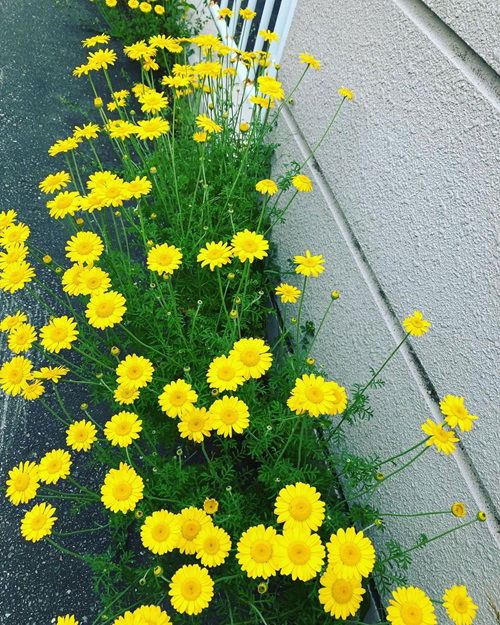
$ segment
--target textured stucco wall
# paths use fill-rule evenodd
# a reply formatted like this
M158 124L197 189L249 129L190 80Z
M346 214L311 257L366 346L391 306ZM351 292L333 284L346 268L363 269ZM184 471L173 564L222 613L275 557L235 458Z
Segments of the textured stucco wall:
M303 194L274 236L282 262L307 248L328 258L325 273L312 287L306 313L318 322L333 287L343 292L328 326L324 328L315 356L331 377L347 386L370 379L369 367L379 365L395 344L393 311L399 320L418 307L433 324L432 332L411 342L425 372L440 397L448 393L466 396L470 410L481 416L473 432L464 436L459 461L430 451L414 465L413 471L395 477L381 488L377 500L381 510L406 512L445 509L454 501L463 499L475 515L477 498L484 497L500 508L498 397L498 256L495 249L495 212L499 198L498 169L499 117L494 105L443 52L438 41L421 30L401 8L399 0L373 0L361 10L357 0L333 3L329 0L315 0L313 12L309 1L300 0L281 63L283 83L289 92L304 68L296 62L299 53L306 50L323 60L323 70L309 74L294 95L294 103L278 128L279 149L274 178L290 160L303 161L301 142L291 135L295 124L309 146L316 144L338 102L337 89L342 84L356 91L355 102L347 102L332 132L317 153L321 180L334 194L322 193L317 182L313 194ZM466 583L482 608L476 623L490 625L496 621L487 598L500 605L500 560L494 527L474 526L415 554L409 578L437 598L452 583ZM384 375L386 388L371 393L376 419L348 431L351 449L388 457L421 439L420 424L431 415L432 402L415 375L415 360L410 355L393 360ZM454 523L454 519L434 517L432 522L411 520L391 523L390 533L407 546L422 531L431 536ZM483 41L491 24L469 21L460 35L472 46ZM450 2L435 2L445 20ZM356 238L365 258L352 251ZM464 16L469 3L461 3Z

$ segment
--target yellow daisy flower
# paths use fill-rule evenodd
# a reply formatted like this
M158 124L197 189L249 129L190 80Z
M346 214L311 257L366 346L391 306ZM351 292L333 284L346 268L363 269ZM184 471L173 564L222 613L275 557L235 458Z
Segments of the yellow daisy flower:
M126 311L125 298L119 293L115 291L108 291L108 292L91 296L91 297L86 309L86 315L89 320L89 324L98 329L104 329L115 325L121 322Z
M39 485L39 476L38 467L34 462L26 461L14 467L8 472L6 496L12 504L17 505L26 503L36 496Z
M276 286L275 292L281 299L281 303L296 303L301 294L301 290L293 286L286 283L281 283L277 288Z
M441 424L437 424L432 419L427 419L425 423L420 427L430 438L426 441L426 445L429 446L434 445L438 452L442 452L446 455L452 454L456 448L456 444L454 444L460 440L455 435L454 431L445 430Z
M202 528L194 541L194 545L196 552L196 556L204 566L212 567L217 566L223 563L227 557L231 548L231 540L229 535L222 528L207 524Z
M21 535L28 541L36 542L46 536L51 534L53 525L57 519L54 515L56 509L50 505L45 503L41 503L36 505L29 511L25 514L21 522Z
M189 409L184 411L180 416L180 421L178 424L178 429L182 438L188 438L188 439L199 443L203 442L204 438L210 436L211 431L213 428L212 415L204 408L198 408L193 406Z
M40 340L41 344L48 352L57 353L62 349L71 349L71 344L76 340L79 333L77 329L77 325L75 321L72 317L63 316L61 317L53 318L48 324L40 328Z
M138 624L151 625L171 625L172 621L165 611L156 605L144 605L134 610L134 615L138 620Z
M204 511L208 514L214 514L218 511L219 507L219 504L217 500L212 498L206 498L204 502L203 507Z
M295 188L300 192L311 192L313 187L312 182L307 176L302 174L297 174L292 179L292 183Z
M325 260L322 255L311 255L311 251L307 250L305 256L297 255L293 258L296 265L295 272L308 277L318 277L324 270L323 264Z
M35 329L31 324L22 324L10 331L8 339L8 346L10 350L17 354L23 352L28 351L36 340L37 336Z
M74 615L70 615L68 614L63 616L59 616L56 621L55 625L79 625L79 622Z
M258 192L264 195L267 194L271 196L278 192L278 187L276 183L270 179L265 179L256 183L255 187Z
M202 267L208 265L210 270L214 271L215 267L219 268L226 264L231 262L233 254L233 251L227 243L220 242L210 242L205 245L205 247L200 250L196 260L200 262Z
M33 372L33 378L38 379L45 379L53 381L54 383L58 383L62 377L66 375L70 371L67 367L57 366L55 367L41 367L40 370Z
M145 195L149 194L152 188L152 183L145 177L136 176L133 180L127 183L129 194L130 192L131 196L137 199Z
M38 399L45 392L45 388L41 381L36 381L32 383L28 383L24 385L21 392L21 396L25 399L30 401Z
M74 263L87 263L91 264L99 259L104 249L103 241L100 236L92 232L81 231L71 237L65 248L67 257Z
M107 44L110 40L110 36L106 34L99 34L101 35L96 35L86 39L82 40L82 47L94 47L99 44Z
M256 378L260 378L272 366L272 355L269 348L262 339L248 338L243 338L236 342L230 352L229 356L235 358L241 363L245 379Z
M168 98L164 96L164 92L158 92L152 89L141 95L138 99L141 104L141 111L148 113L156 113L160 111L168 106Z
M63 290L70 295L75 296L82 294L83 286L83 282L82 277L86 269L83 265L75 264L64 272L62 276L62 282Z
M214 133L218 133L222 131L222 126L218 124L205 114L201 114L196 117L195 122L198 128L210 134Z
M21 261L25 261L29 251L25 244L20 242L17 242L12 244L7 247L5 252L0 252L0 269L4 269L8 266Z
M76 211L80 208L81 200L82 199L79 193L74 191L62 191L51 200L46 203L46 205L49 210L50 217L57 219L61 219L68 215L74 215Z
M81 127L75 126L73 130L73 135L75 139L92 139L97 138L100 129L98 125L93 123L87 123Z
M321 61L317 59L313 56L307 53L300 53L299 56L301 63L307 64L309 67L313 67L314 69L319 70L321 69Z
M393 625L436 625L437 622L432 603L428 596L421 589L412 586L408 587L398 587L392 593L392 597L387 608L387 621Z
M207 141L209 137L208 133L204 131L200 131L193 133L192 137L195 142L199 143L203 143Z
M316 531L322 525L325 515L325 504L320 498L320 494L313 486L300 482L298 482L293 485L288 485L281 489L275 503L274 511L277 517L278 523L284 523L285 530L296 528L305 531Z
M452 395L446 395L440 403L441 412L445 415L445 422L451 427L459 427L461 431L469 431L472 429L473 423L478 417L470 414L464 404L465 398Z
M245 380L244 369L240 361L233 356L227 356L223 355L214 359L210 364L207 374L207 380L211 388L215 388L219 391L225 391L229 390L234 391L239 385L243 384Z
M128 447L135 439L139 438L139 434L142 430L142 421L133 413L122 411L112 416L105 424L104 429L104 434L113 446Z
M443 605L450 619L457 625L471 625L475 618L478 606L474 604L473 599L469 596L465 585L454 585L450 588L445 590L443 597Z
M126 384L140 388L144 387L152 380L154 369L150 360L144 357L133 354L129 354L118 365L116 369L117 379L118 384Z
M178 570L172 577L169 589L169 593L173 607L178 613L198 614L209 605L214 593L214 584L207 570L195 564L196 565L185 565Z
M271 527L266 527L262 524L257 526L251 527L243 533L237 545L237 552L236 557L242 570L251 578L261 577L266 579L276 574L279 566L276 556L276 541L277 533L275 529Z
M347 405L347 395L344 387L339 386L335 381L325 381L323 377L312 374L303 374L301 378L297 378L295 385L287 402L288 407L298 415L302 414L306 412L312 417L318 417L321 415L333 415L338 414L344 411Z
M15 221L17 215L16 211L11 209L7 211L0 211L0 232L1 232Z
M97 266L86 266L80 274L79 276L80 286L80 293L83 295L95 295L104 293L110 288L111 282L109 274Z
M141 540L144 547L156 554L161 555L171 551L177 547L180 533L180 522L177 515L163 509L154 512L146 518L141 528Z
M92 422L82 419L84 420L77 421L71 424L66 431L66 444L72 449L76 451L88 451L93 443L97 440L97 430L95 426Z
M246 230L236 233L232 239L231 243L234 255L238 257L241 262L249 261L251 263L256 259L260 260L267 256L268 256L269 243L263 236L255 232L252 232L247 229Z
M54 449L43 456L39 463L38 468L39 479L47 484L55 484L61 479L65 479L70 473L70 469L72 462L70 452L60 449Z
M139 392L138 388L134 385L125 383L123 384L119 384L115 390L113 395L116 402L121 405L128 405L134 403L139 396Z
M362 531L356 532L356 528L350 527L345 530L341 528L334 534L331 535L330 540L327 544L328 554L328 560L335 574L343 578L350 579L362 577L366 577L372 572L375 562L375 551L369 538L365 537Z
M57 140L48 150L49 156L55 156L61 153L65 153L74 149L78 148L79 141L73 137L69 137L65 139ZM81 67L84 72L89 66L85 65Z
M9 315L4 318L0 323L0 331L5 332L9 332L17 327L22 324L27 323L27 317L26 313L19 311L13 315Z
M29 360L22 356L17 356L6 362L0 367L0 386L4 392L10 395L15 396L21 393L24 386L32 376L33 363Z
M180 266L183 256L180 250L174 246L166 244L157 244L148 252L147 261L147 265L149 269L158 273L161 275L170 275Z
M137 504L143 497L144 484L142 479L133 468L125 463L120 463L119 469L110 469L106 475L103 486L101 488L101 500L106 508L114 512L120 512L125 513L130 510L134 510Z
M302 581L307 581L315 577L322 567L324 562L325 550L318 535L296 528L284 530L283 534L276 537L276 560L282 574L291 576L293 580L298 579Z
M212 427L216 430L217 434L227 437L231 437L235 433L241 434L249 425L249 413L248 406L238 398L225 395L220 399L216 400L210 407L209 412L212 419Z
M117 58L116 53L112 50L107 48L105 49L100 49L95 52L92 52L88 55L87 60L88 65L94 70L106 69L110 66L114 65Z
M178 547L180 552L191 555L196 553L194 542L200 531L207 525L213 524L209 515L204 511L193 506L182 509L178 516L180 525L180 534L178 540Z
M251 20L256 16L256 12L255 12L250 9L246 8L247 9L240 9L239 13L244 20Z
M354 92L349 89L344 87L340 87L342 88L339 88L338 93L339 95L348 99L352 101L354 98Z
M198 398L196 391L194 391L191 385L181 379L179 379L163 386L163 392L158 398L160 407L168 416L173 418L181 416L185 412L191 409Z
M161 117L153 117L148 120L142 120L138 122L136 132L137 137L142 140L151 139L149 140L155 139L169 132L170 128L169 122Z
M269 102L273 100L282 100L284 97L284 91L282 87L282 83L270 76L261 76L257 79L258 85L258 90L262 93L268 98ZM270 105L267 103L266 107Z
M419 311L414 311L413 315L408 316L403 322L402 324L406 332L413 336L421 336L429 331L429 327L431 327L431 323L423 318L423 314Z
M13 293L23 288L27 283L31 282L35 274L33 267L28 263L24 261L20 261L7 265L0 273L0 289L7 292Z
M324 606L324 610L336 619L346 620L349 616L354 616L359 609L365 592L361 584L361 578L347 578L337 575L331 566L326 571L322 576L320 580L321 587L319 590L319 601Z
M0 235L0 245L7 248L16 243L24 243L28 239L30 232L29 228L26 224L20 223L10 225L3 229Z

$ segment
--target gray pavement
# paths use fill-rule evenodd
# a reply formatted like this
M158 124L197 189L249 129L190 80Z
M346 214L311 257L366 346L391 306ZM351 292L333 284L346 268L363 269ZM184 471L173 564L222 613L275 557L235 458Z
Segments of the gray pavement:
M45 199L36 186L46 175L63 167L63 160L49 157L46 150L56 139L68 136L74 126L85 121L73 104L88 109L92 99L86 79L78 79L71 76L72 68L85 60L79 40L95 33L91 26L96 18L95 7L88 1L67 2L52 0L0 0L0 210L14 208L33 230L29 241L55 257L60 257L66 235L63 227L48 218ZM16 508L0 496L0 523L2 583L0 587L0 624L5 625L39 625L54 623L57 615L74 613L81 623L91 623L99 611L91 589L90 576L85 564L61 554L43 541L35 544L25 542L19 535L19 520L30 504ZM2 394L0 401L0 481L4 483L8 469L22 460L37 460L48 449L64 446L64 431L37 402L28 403L18 398L6 399ZM38 327L47 321L46 312L23 293L13 296L0 293L0 318L21 308L27 312L31 323ZM60 510L60 530L68 531L76 527L90 527L100 521L98 513L86 513L80 518L72 516L68 510ZM88 551L101 550L106 536L96 539L85 533L82 543ZM80 404L88 398L73 392L69 408L81 419ZM0 340L0 362L10 357L4 336ZM88 477L81 473L81 461L74 468L83 481Z

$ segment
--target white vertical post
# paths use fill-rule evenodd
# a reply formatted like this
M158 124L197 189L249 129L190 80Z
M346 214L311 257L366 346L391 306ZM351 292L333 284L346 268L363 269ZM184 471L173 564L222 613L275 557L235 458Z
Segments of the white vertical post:
M252 24L252 22L247 22L245 19L243 22L242 32L241 30L243 36L240 37L238 44L238 48L245 51ZM249 0L246 8L251 9L253 12L256 6L257 0ZM269 0L266 1L269 3Z

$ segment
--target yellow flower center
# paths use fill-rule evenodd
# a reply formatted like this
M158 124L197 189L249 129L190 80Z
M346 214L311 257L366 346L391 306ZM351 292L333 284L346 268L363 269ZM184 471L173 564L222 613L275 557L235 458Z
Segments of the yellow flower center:
M62 341L67 338L68 334L68 332L66 328L62 327L53 327L51 332L52 336L52 340L58 342Z
M32 517L30 524L31 524L31 529L36 531L42 529L46 522L46 516L43 514L39 514L36 516Z
M189 423L190 430L193 432L197 432L202 430L205 424L205 419L196 416L190 418Z
M252 253L256 252L258 248L258 243L256 239L244 239L240 244L242 249L247 252Z
M25 491L28 486L30 482L30 477L28 473L22 473L18 475L17 475L15 479L13 481L13 485L16 491Z
M435 430L434 436L436 439L442 443L444 443L448 442L450 433L445 430L441 428Z
M306 397L310 402L318 404L324 400L324 393L322 389L316 386L310 386L305 389L305 393Z
M312 268L316 266L317 262L313 257L303 257L300 264L307 267Z
M311 514L312 510L312 506L310 501L306 497L302 496L298 496L291 501L289 505L289 510L290 514L295 520L299 521L303 521L307 519Z
M176 390L171 392L170 399L170 403L175 406L180 406L185 403L186 399L187 399L186 392L180 390Z
M234 409L230 408L226 408L220 415L221 420L226 424L230 425L235 423L238 419L238 412Z
M21 269L17 269L13 268L9 273L9 279L11 283L16 284L22 281L24 277L24 273Z
M8 379L10 383L15 384L19 384L24 377L23 375L23 371L20 369L15 369L8 371Z
M57 199L57 208L62 209L66 209L70 207L74 199L70 196L63 196Z
M260 540L255 542L252 546L251 551L251 556L254 561L260 563L268 562L272 556L273 552L272 546L270 542L264 540Z
M83 240L78 243L75 247L75 251L79 254L81 255L85 255L92 251L92 243L89 241Z
M340 551L340 558L345 565L352 566L358 564L361 558L361 550L356 544L348 543L341 546Z
M106 197L111 199L115 198L119 196L121 191L121 187L117 186L110 186L105 189L105 193Z
M105 318L110 316L114 310L114 306L112 302L103 300L97 304L95 311L96 315L101 318Z
M252 367L258 364L260 359L260 355L258 351L251 348L239 353L240 359L245 366Z
M352 583L346 580L338 579L334 581L331 587L331 593L332 597L336 602L341 604L348 603L351 599L353 595L353 588Z
M181 530L182 535L185 539L190 541L194 539L198 534L201 528L201 526L199 522L195 520L188 520L183 523Z
M288 547L288 556L291 561L295 564L299 565L303 565L309 561L311 555L311 551L309 546L303 542L295 542Z
M61 471L62 467L62 462L60 458L54 458L47 464L46 469L48 473L57 473Z
M160 542L167 540L171 533L169 526L163 523L154 526L152 530L152 536L155 541Z
M400 611L401 618L404 625L420 625L423 621L421 608L417 604L409 602L402 605Z
M85 441L88 437L86 428L79 428L81 429L74 430L73 436L76 441L81 443Z
M138 379L143 373L143 372L142 368L137 365L132 365L128 367L127 372L127 377L131 379Z
M159 253L157 259L157 263L160 265L166 266L171 264L173 260L172 254L167 251Z
M219 550L220 548L220 544L218 539L214 536L207 538L204 542L203 547L204 551L209 554L212 555L216 554Z
M181 589L181 593L184 599L190 601L194 601L200 596L202 588L200 582L196 579L189 579L183 583Z
M132 487L129 483L125 482L121 482L114 485L113 490L113 496L117 501L121 501L125 500L129 498L132 492Z
M218 377L222 380L227 381L231 380L234 376L235 372L234 368L228 365L222 365L218 370Z
M116 434L123 436L129 434L132 428L132 423L128 421L123 421L116 424Z
M468 608L468 604L466 598L462 596L458 596L453 600L453 605L456 611L460 613L464 613L467 612Z

